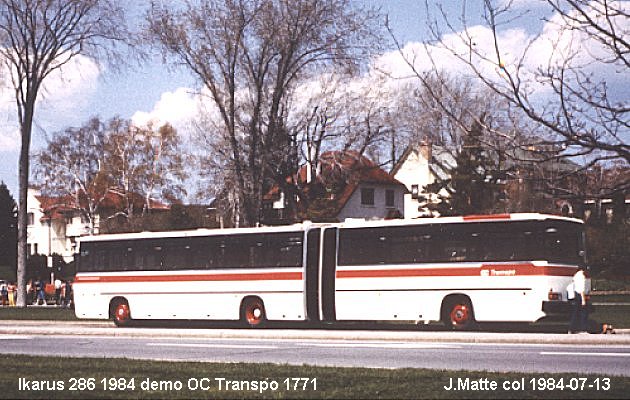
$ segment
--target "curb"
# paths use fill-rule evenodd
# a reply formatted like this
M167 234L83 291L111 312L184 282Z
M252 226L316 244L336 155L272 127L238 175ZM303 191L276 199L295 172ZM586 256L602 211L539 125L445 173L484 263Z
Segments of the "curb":
M111 322L78 322L70 321L61 323L57 322L47 324L43 321L0 321L0 334L15 335L37 335L100 336L137 338L190 339L250 339L273 340L323 340L422 342L434 342L496 344L546 344L555 345L559 344L570 345L630 345L630 329L616 329L617 334L599 334L573 335L553 333L508 333L486 332L406 331L348 330L280 329L253 330L249 329L204 329L154 328L139 327L115 328Z

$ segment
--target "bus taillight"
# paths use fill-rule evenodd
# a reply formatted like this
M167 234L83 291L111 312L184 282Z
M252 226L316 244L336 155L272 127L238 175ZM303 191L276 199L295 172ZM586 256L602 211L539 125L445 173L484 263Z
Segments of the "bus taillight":
M555 300L560 300L561 298L560 293L554 292L550 289L549 293L548 294L548 300L552 301Z

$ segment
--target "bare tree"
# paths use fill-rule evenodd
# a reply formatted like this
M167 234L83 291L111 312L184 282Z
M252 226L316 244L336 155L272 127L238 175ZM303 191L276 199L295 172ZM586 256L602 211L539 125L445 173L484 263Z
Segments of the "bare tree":
M29 174L29 153L35 106L43 84L50 75L80 55L97 57L106 52L108 45L126 37L123 11L116 0L0 0L0 60L6 64L14 88L21 139L21 147L19 165L18 270L18 307L26 307L26 286L25 273L27 250L27 208L26 204Z
M69 128L54 134L47 146L35 155L35 176L44 190L50 194L74 199L74 206L90 224L90 232L95 233L97 220L102 217L109 219L122 216L129 222L139 213L146 214L150 212L152 201L158 198L172 202L181 198L185 193L182 182L187 177L183 170L183 159L179 138L174 128L167 124L155 130L151 127L138 128L127 120L116 118L103 122L95 117L79 128ZM120 206L114 201L115 209L108 209L109 214L103 214L103 208L112 196L122 198L125 203ZM111 200L107 206L113 206Z
M106 148L108 140L106 126L97 118L93 118L79 128L68 128L53 135L46 148L37 153L34 158L35 163L34 170L36 178L46 193L60 197L74 198L75 209L79 210L84 220L88 221L91 234L95 233L97 219L102 204L114 183L108 171L106 155Z
M320 75L317 79L304 82L294 91L300 94L290 96L287 106L289 116L286 120L287 132L290 138L289 145L295 147L286 152L288 158L282 182L275 182L285 195L287 219L298 218L298 200L302 209L307 209L318 192L310 187L315 181L321 170L320 157L324 151L341 150L348 155L352 154L357 157L357 162L364 155L368 155L381 164L388 164L392 153L386 149L391 145L390 139L396 132L396 124L392 108L393 103L390 98L385 80L370 76L358 76L351 74L332 73ZM299 177L294 173L304 165L306 166L306 176ZM279 170L276 176L281 176Z
M136 212L135 208L134 193L138 192L137 181L137 177L143 173L145 166L138 162L138 154L140 154L143 148L143 142L140 129L131 125L130 121L117 118L113 118L108 123L108 139L104 151L106 155L108 174L115 183L115 189L124 199L124 208L116 212L115 217L122 216L128 220L132 219Z
M463 12L459 18L455 18L438 5L439 17L428 21L435 49L446 52L480 82L503 99L513 111L523 115L538 127L538 145L548 150L547 156L557 158L579 158L583 170L602 161L619 160L630 164L630 154L627 95L614 93L615 88L610 84L611 72L628 74L629 34L627 21L629 13L628 3L603 0L547 0L553 15L545 20L549 31L544 41L539 35L528 38L519 49L508 47L502 39L503 28L523 16L511 1L496 3L490 0L485 0L483 9L484 31L469 24L470 16L466 14L466 3L462 7ZM546 64L536 66L532 60L540 56L540 52L547 52ZM628 181L614 190L628 189ZM490 43L478 43L486 39Z
M134 185L144 196L144 207L142 211L143 216L151 211L151 199L158 198L172 202L181 198L187 194L182 182L187 178L184 168L185 157L182 155L178 133L168 122L155 130L151 125L144 128L131 128L139 129L138 136L141 142L140 151L129 155L133 159L128 164L139 166Z
M214 142L229 146L229 151L220 150L222 157L229 162L237 194L237 207L245 225L255 225L260 219L262 194L271 181L283 185L287 175L295 171L295 143L287 125L288 99L300 80L331 65L341 65L346 68L356 66L356 61L375 49L378 30L374 25L379 15L372 11L354 7L350 0L260 0L247 2L239 0L202 0L187 2L183 12L153 5L149 17L151 35L167 54L194 73L203 85L217 110L219 131L213 133L222 135L224 139Z

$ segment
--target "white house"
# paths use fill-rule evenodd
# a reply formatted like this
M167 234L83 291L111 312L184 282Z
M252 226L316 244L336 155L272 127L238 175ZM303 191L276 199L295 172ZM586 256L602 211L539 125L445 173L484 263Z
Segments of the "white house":
M425 207L427 198L430 201L437 200L435 194L428 193L423 188L437 180L448 179L448 171L456 166L456 161L452 154L441 147L437 146L433 146L429 143L421 143L420 145L408 147L394 167L391 174L396 180L404 184L407 188L407 192L404 196L404 218L408 219L431 216L431 212ZM445 191L440 193L442 195L447 195Z
M79 212L71 206L72 202L68 198L43 196L38 190L29 187L27 201L28 212L27 242L29 255L41 254L48 257L48 266L52 265L52 254L60 254L67 263L73 260L75 241L77 237L88 233L87 223L83 221Z

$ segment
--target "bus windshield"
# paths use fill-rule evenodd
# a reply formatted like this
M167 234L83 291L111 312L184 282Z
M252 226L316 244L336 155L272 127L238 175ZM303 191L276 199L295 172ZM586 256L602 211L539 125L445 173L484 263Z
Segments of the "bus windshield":
M582 227L578 224L561 221L558 221L547 226L542 234L543 240L544 255L547 260L551 262L583 266L585 263L585 244L584 235Z

